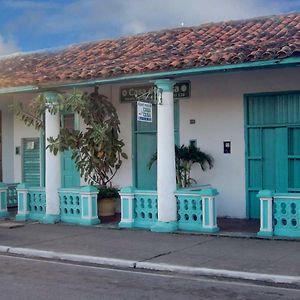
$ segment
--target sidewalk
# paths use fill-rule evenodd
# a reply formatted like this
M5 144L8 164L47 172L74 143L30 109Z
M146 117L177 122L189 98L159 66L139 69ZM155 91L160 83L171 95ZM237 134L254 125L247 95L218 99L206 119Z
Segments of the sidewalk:
M23 227L7 228L10 226L0 226L0 252L7 252L12 254L68 260L80 263L91 263L99 265L112 265L116 267L124 267L165 271L170 271L194 274L278 282L300 283L300 241L290 241L254 239L204 235L153 233L149 231L139 230L111 229L107 227L97 226L92 227L74 226L61 224L49 225L34 223L26 223Z

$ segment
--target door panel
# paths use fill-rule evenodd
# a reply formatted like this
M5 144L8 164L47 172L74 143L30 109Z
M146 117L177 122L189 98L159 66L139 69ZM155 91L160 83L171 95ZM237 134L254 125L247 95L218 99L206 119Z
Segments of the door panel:
M276 130L267 128L268 129L263 129L262 134L262 188L264 189L268 189L273 190L275 186L275 178L276 174L275 165L275 131Z
M300 192L300 93L289 93L262 95L254 95L246 98L247 151L247 196L249 207L249 218L259 218L260 214L260 210L259 199L255 196L259 190L268 189L278 192Z
M71 157L73 152L69 151L65 151L61 153L61 187L66 188L71 187L75 187L80 185L80 174L76 167L75 163L74 162ZM74 130L75 128L75 118L74 114L68 113L66 114L62 114L62 126L70 130Z
M137 145L136 158L137 169L136 186L143 189L156 189L157 181L156 183L156 178L157 166L156 162L152 165L151 169L148 168L148 164L151 158L156 151L156 133L145 133L143 134L138 134L136 140Z
M288 129L285 127L280 127L275 129L276 137L275 142L276 154L275 153L276 161L275 163L276 165L275 169L276 169L275 185L273 189L277 192L283 192L283 193L288 191L288 136Z
M300 192L300 127L296 127L292 128L289 128L288 135L288 163L289 167L288 180L288 186L289 192Z
M150 189L155 190L157 187L157 166L156 161L152 166L149 171L148 165L150 160L153 155L157 150L157 106L152 104L152 122L141 122L137 121L136 112L136 104L133 104L133 114L134 118L133 122L134 146L134 165L133 172L134 184L137 188L142 189ZM179 101L175 99L174 104L174 127L175 143L179 145Z

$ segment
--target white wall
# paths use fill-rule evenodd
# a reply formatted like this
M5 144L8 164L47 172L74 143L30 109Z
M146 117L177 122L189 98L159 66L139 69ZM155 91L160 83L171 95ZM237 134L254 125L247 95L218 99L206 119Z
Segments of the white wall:
M188 144L190 139L197 139L197 144L202 150L211 154L215 160L215 165L213 169L203 173L200 169L195 167L193 171L192 177L196 179L200 185L208 183L217 188L220 193L217 199L218 207L218 215L235 217L240 218L246 217L245 168L244 116L243 98L245 93L253 93L277 91L300 90L300 72L296 69L281 69L279 70L272 70L241 72L237 73L200 76L191 80L191 90L192 95L190 99L180 100L180 140L181 144ZM223 154L223 141L231 140L232 154ZM195 119L196 123L193 125L188 124L190 119Z
M12 150L14 155L14 182L22 182L22 152L18 156L15 151L16 147L20 147L20 150L22 150L21 143L21 139L24 138L31 138L40 137L40 132L39 132L32 127L27 126L21 121L15 117L14 116L13 134L14 138L13 140L14 146ZM14 102L21 102L25 104L29 102L32 99L38 95L29 94L25 94L19 95L19 94L14 96Z

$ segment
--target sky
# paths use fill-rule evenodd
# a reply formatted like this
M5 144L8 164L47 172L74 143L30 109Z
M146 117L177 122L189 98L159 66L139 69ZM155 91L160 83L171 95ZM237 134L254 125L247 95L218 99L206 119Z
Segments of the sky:
M205 23L248 18L300 11L300 0L53 0L49 1L43 0L0 0L0 56L18 52L28 52L42 49L63 47L72 44L90 41L113 38L168 28L183 26L192 26Z

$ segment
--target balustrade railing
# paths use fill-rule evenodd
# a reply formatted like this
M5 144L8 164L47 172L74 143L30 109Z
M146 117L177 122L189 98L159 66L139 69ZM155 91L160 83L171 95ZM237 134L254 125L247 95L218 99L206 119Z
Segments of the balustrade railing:
M16 220L19 221L33 220L40 221L44 218L46 211L46 204L45 187L30 187L23 183L17 186L16 191L17 189L18 207L18 212L16 216Z
M216 219L215 196L218 194L216 190L211 188L207 188L203 189L182 189L177 191L174 195L176 197L177 205L177 225L179 230L206 232L214 232L219 230ZM118 226L125 228L131 228L133 227L150 229L158 220L157 197L157 191L143 190L139 190L132 187L122 188L120 193L121 199L121 221Z
M291 194L287 196L281 195L276 196L276 193L274 197L273 208L273 217L274 231L274 235L285 236L300 237L300 195L295 195Z
M91 186L83 186L85 187L59 189L60 209L60 221L68 223L86 225L92 225L100 223L97 214L97 200L98 188ZM16 216L17 221L35 220L42 221L46 215L46 196L44 187L28 187L25 182L17 186L18 202L18 212ZM5 193L8 187L3 187Z
M137 190L134 195L134 211L135 227L142 228L149 228L157 222L157 192L155 191L139 191Z
M175 193L177 200L177 213L178 229L183 230L189 230L198 231L202 229L203 219L202 200L200 192L183 191Z
M273 236L298 237L300 238L300 193L274 193L268 190L263 190L258 193L258 197L260 198L260 230L258 233L259 236Z
M17 207L18 205L17 195L17 191L16 188L18 184L16 183L8 183L7 186L8 187L7 194L7 207L9 208L13 207Z
M28 190L27 196L29 215L29 219L33 220L37 220L39 221L43 219L45 215L46 211L46 201L45 188L43 187L30 187Z
M73 188L75 189L70 188L66 188L64 189L60 189L59 192L60 204L61 220L62 222L73 223L79 223L81 218L81 212L82 208L81 207L80 192L80 188Z
M94 225L100 223L97 214L97 200L98 188L91 186L84 186L86 187L68 188L63 188L59 189L61 220L63 222L75 224L88 225Z

